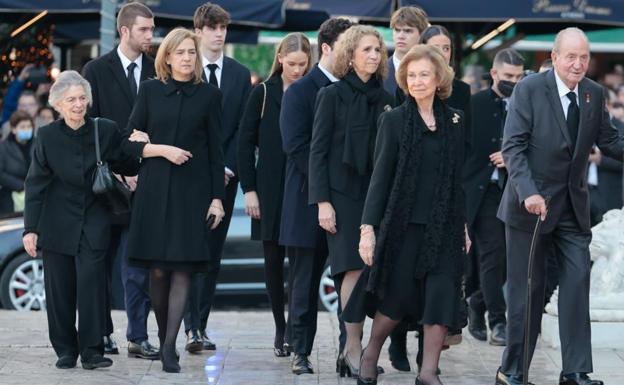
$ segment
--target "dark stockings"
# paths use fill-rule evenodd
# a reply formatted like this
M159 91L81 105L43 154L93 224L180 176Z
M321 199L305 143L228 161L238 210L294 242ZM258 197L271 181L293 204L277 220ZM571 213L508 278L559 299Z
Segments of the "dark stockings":
M159 269L150 269L150 295L158 326L158 334L160 343L161 357L163 365L173 369L179 371L175 348L177 336L186 307L190 284L190 273L177 271L167 271Z
M423 327L424 336L421 336L424 342L423 351L423 359L420 375L423 382L428 385L442 385L437 374L437 371L439 363L440 355L447 332L448 328L442 325L429 325L425 324Z
M363 352L360 367L360 377L372 379L377 378L377 365L382 347L385 341L392 331L400 321L396 321L378 312L377 312L373 321L370 339L367 346Z
M286 322L284 314L285 309L284 272L285 249L275 241L263 241L263 245L265 258L264 262L265 274L265 281L270 302L276 329L274 343L274 348L283 349L285 331L286 327Z

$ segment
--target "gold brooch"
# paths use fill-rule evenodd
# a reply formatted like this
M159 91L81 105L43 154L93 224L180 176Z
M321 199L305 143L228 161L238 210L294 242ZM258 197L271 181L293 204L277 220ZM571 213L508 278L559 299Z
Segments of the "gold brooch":
M455 124L459 123L460 115L456 113L455 112L452 118L452 122Z

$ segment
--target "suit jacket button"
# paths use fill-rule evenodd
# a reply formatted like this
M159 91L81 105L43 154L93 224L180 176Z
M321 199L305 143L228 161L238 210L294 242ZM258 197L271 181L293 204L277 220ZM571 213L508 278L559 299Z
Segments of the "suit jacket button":
M481 191L482 189L483 191L484 187L483 185L479 185L478 187Z
M491 140L493 143L497 142L498 139L496 138L491 138Z

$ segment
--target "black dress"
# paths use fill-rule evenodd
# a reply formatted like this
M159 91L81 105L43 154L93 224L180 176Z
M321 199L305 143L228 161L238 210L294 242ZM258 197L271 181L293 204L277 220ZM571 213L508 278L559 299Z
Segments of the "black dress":
M420 146L421 158L416 175L414 205L398 209L408 213L408 222L402 244L397 248L398 252L390 256L391 260L384 268L388 270L381 300L361 287L366 286L369 272L362 275L353 292L360 297L350 301L343 313L343 319L348 322L360 322L366 313L372 317L376 310L394 320L401 320L407 316L424 324L440 324L453 327L457 318L457 304L463 263L454 259L457 253L440 252L437 263L422 276L417 275L418 263L423 254L427 229L433 221L433 210L440 181L437 167L446 160L443 153L442 130L457 130L454 148L449 149L460 154L454 170L455 179L461 177L461 161L464 149L463 126L459 121L461 116L458 111L447 107L436 111L436 131L430 132L419 117L415 130L420 130L422 137ZM375 165L361 223L372 225L378 229L386 213L403 139L402 132L405 122L406 103L381 117L375 153ZM463 226L463 223L456 223L452 226Z
M269 78L266 82L255 87L251 92L239 129L238 158L238 168L241 187L244 192L254 191L258 194L261 216L260 220L252 218L252 231L251 236L252 240L273 241L277 242L279 238L281 211L284 187L285 161L286 157L282 150L282 144L279 119L283 90L283 84L280 73Z
M377 119L384 109L390 109L393 103L392 97L383 88L381 83L375 77L364 84L354 72L350 72L345 78L320 90L318 94L310 150L309 195L311 204L327 201L331 203L336 213L336 234L326 233L332 275L336 275L349 271L362 269L364 265L358 253L361 217L371 175Z
M155 267L167 270L200 271L206 269L209 258L209 231L204 223L212 199L224 199L223 156L219 134L221 126L221 94L216 87L203 83L151 80L142 83L134 108L129 120L128 134L134 129L145 132L149 135L151 143L176 146L191 152L192 156L186 163L178 166L161 157L144 158L138 175L139 181L134 199L129 231L128 250L129 261L135 265L148 268ZM125 152L140 156L146 143L124 141Z

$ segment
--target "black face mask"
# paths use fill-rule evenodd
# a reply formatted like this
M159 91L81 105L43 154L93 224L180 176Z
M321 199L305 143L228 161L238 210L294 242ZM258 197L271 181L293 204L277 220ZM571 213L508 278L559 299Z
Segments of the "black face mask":
M499 91L505 98L510 97L513 91L513 89L516 84L516 82L514 82L506 80L500 80L497 87Z

